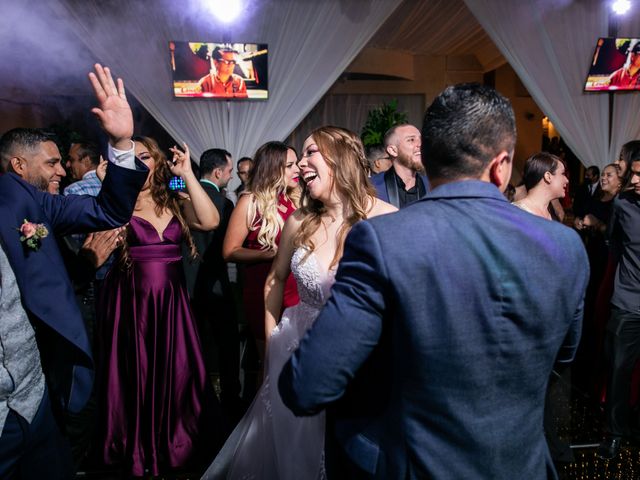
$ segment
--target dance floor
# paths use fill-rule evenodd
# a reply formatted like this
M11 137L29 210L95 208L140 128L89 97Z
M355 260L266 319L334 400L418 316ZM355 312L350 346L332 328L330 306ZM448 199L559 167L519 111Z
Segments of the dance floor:
M566 370L557 380L552 388L551 397L554 408L554 424L560 438L571 444L574 458L573 463L560 463L556 465L560 480L640 480L640 440L636 443L624 442L620 455L616 459L605 461L595 456L597 445L603 437L602 430L602 410L598 404L571 384L570 371ZM88 466L76 475L78 480L118 480L122 478L115 472ZM167 480L191 480L199 478L198 472L185 472L179 475L164 475L160 478Z

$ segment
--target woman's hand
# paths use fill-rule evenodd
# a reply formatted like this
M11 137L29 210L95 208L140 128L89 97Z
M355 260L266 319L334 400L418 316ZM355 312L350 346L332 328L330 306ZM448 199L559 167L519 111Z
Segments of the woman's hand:
M579 231L583 230L585 226L583 220L583 218L576 217L574 220L574 225L575 229Z
M585 228L586 227L596 229L601 229L603 222L602 222L592 214L586 214L583 220L583 224Z
M192 173L191 163L190 158L189 149L186 143L183 143L184 151L180 150L176 145L169 150L174 154L171 160L169 160L169 168L173 175L183 177L188 174Z
M108 160L104 159L101 155L100 157L100 161L98 166L96 169L96 175L100 182L103 182L106 175Z

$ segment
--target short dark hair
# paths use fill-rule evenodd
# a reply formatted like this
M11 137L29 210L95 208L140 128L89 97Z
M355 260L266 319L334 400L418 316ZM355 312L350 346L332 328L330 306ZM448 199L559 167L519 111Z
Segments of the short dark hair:
M526 160L523 175L523 182L527 191L531 190L534 187L543 179L545 173L548 172L554 174L558 166L561 162L560 158L548 152L541 152L533 155Z
M224 168L227 164L231 155L229 152L223 149L214 148L204 151L200 157L199 167L201 176L207 175L217 168Z
M89 157L92 165L98 166L100 162L100 154L98 149L96 145L92 143L82 142L76 142L72 143L72 147L77 144L78 148L78 158L81 159L87 157Z
M422 129L422 161L429 177L453 180L462 177L478 177L492 159L502 151L512 152L515 146L516 134L515 117L510 101L492 88L475 83L457 85L448 87L434 100L425 113Z
M381 144L371 145L366 147L365 151L368 164L369 168L372 169L376 160L380 159L379 158L387 156L387 153L384 146Z
M586 172L590 172L592 174L596 177L599 177L600 173L600 171L598 167L594 165L592 165L586 169Z
M215 61L220 61L222 58L222 54L225 53L233 53L238 56L239 52L231 48L227 47L215 47L211 55Z
M50 141L56 143L53 135L40 129L24 128L15 128L6 132L0 139L0 170L6 173L11 158L17 156L23 151L33 151L42 143Z

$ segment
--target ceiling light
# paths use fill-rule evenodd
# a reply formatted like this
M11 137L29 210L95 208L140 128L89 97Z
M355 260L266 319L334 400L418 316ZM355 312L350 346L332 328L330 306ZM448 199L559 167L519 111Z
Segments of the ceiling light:
M630 0L615 0L611 5L614 12L615 13L619 15L623 15L627 13L630 9L631 8L631 4Z
M243 9L242 0L208 0L209 8L218 19L225 23L229 23L233 21L242 13Z

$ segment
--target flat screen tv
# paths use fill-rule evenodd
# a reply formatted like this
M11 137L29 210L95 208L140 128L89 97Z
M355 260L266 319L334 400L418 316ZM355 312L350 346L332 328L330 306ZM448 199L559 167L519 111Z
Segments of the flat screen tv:
M584 91L601 91L640 90L640 38L600 38L597 43L591 64Z
M173 92L175 97L186 98L235 99L241 100L252 99L268 99L268 51L267 44L242 43L215 43L176 41L169 42L171 67L173 76Z

